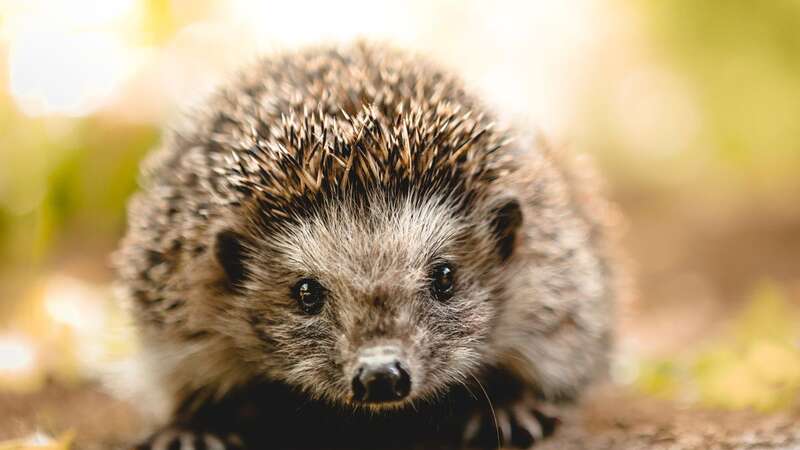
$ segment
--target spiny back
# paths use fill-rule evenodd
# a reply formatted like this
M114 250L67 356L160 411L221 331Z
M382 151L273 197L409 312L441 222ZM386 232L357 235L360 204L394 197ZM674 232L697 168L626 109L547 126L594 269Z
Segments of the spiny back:
M146 163L142 190L133 197L129 209L129 231L115 260L121 279L127 284L143 322L153 325L185 322L186 278L210 251L216 231L238 221L254 233L269 233L270 227L288 226L330 201L366 202L372 195L382 194L387 201L413 195L413 199L447 201L454 211L469 211L474 202L488 194L494 180L513 170L503 144L507 136L493 129L481 106L464 92L459 81L420 59L399 51L360 44L343 49L320 48L266 58L247 68L165 138L161 148ZM184 326L171 327L178 333Z
M194 124L174 135L166 150L156 161L151 180L162 187L173 186L212 199L212 203L190 206L196 212L223 205L234 206L251 199L256 201L258 210L268 219L288 219L312 212L317 204L347 195L359 196L376 191L398 196L411 191L418 195L443 194L460 207L467 207L493 181L510 168L501 150L505 137L493 129L477 103L463 92L459 81L406 54L382 48L357 45L348 49L314 49L265 60L240 74L233 86L217 94Z

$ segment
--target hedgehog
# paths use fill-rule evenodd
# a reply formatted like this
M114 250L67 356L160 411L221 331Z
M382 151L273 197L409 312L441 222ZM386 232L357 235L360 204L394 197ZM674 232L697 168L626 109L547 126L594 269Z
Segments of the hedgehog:
M560 420L546 411L549 405L576 400L591 382L605 373L612 341L616 275L609 243L609 208L589 173L560 152L510 126L499 126L490 108L464 89L463 81L423 57L384 45L359 42L343 46L322 46L267 56L244 68L169 131L144 165L141 188L129 202L128 230L113 261L139 333L145 375L166 406L154 432L138 444L138 449L315 448L526 448L552 433Z

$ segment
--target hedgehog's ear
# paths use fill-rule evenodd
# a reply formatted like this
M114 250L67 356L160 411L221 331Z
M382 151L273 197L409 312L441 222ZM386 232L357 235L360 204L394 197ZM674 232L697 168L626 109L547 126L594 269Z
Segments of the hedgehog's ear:
M491 229L496 238L497 251L502 261L507 260L513 253L518 231L522 224L523 218L521 208L519 202L515 199L509 199L492 210L492 216Z
M245 255L244 239L240 234L228 229L217 232L214 248L214 254L218 262L224 271L226 278L226 283L229 288L234 291L240 289L242 283L248 274L244 261Z

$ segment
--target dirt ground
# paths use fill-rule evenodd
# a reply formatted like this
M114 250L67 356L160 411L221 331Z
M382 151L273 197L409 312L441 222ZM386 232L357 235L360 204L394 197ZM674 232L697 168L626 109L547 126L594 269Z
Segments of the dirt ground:
M598 450L605 449L637 450L642 449L684 450L688 449L800 449L800 408L780 414L764 415L749 411L729 412L685 408L673 403L636 396L622 387L606 386L594 389L577 409L563 412L561 426L555 435L535 446L539 450L576 449ZM71 389L51 385L42 392L33 395L15 394L0 394L0 440L30 435L37 432L58 436L67 430L75 430L77 437L75 448L79 450L124 449L124 443L136 438L142 430L142 423L130 407L89 386Z
M622 388L605 387L591 394L581 408L566 415L562 427L552 440L544 442L539 450L574 449L599 450L604 449L659 449L664 450L705 449L800 449L800 410L770 415L763 415L750 411L729 412L686 408L674 403L644 398L631 393Z

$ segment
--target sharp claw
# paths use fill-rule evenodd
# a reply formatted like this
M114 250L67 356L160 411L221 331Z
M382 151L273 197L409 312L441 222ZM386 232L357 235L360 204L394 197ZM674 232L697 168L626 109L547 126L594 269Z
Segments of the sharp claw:
M167 431L157 435L153 441L151 448L153 450L173 450L173 444L178 441L175 439L178 435L178 433L174 431Z
M214 434L176 429L166 429L157 433L141 444L133 448L133 450L231 450L244 448L243 442L239 436L235 434L228 434L224 439L220 436Z
M536 440L527 429L515 422L515 426L513 428L513 433L511 441L509 446L514 448L523 449L528 449L532 447L537 441Z
M508 413L503 409L498 409L496 412L496 417L498 430L500 433L500 440L499 444L505 445L511 442L512 433L511 428L511 420Z
M522 398L522 400L494 409L494 417L485 412L471 416L464 425L462 442L469 447L494 448L498 447L525 449L529 449L537 442L553 434L556 428L561 423L559 419L547 415L531 406L535 404Z
M552 435L561 423L560 419L556 417L551 417L546 415L538 410L534 410L533 413L537 420L541 426L543 436L548 437Z
M238 434L232 433L233 434L229 434L226 438L226 442L232 447L237 449L241 449L245 447L242 438Z
M207 450L226 450L224 443L217 437L211 434L204 434L204 440Z
M467 423L464 428L464 432L462 438L464 443L471 443L479 433L481 425L481 415L476 414L471 417Z
M180 441L180 450L195 450L195 435L190 432L181 433L179 443Z
M516 419L520 426L524 428L531 436L535 440L540 440L545 436L541 425L538 419L522 405L517 405L514 409L514 414Z

